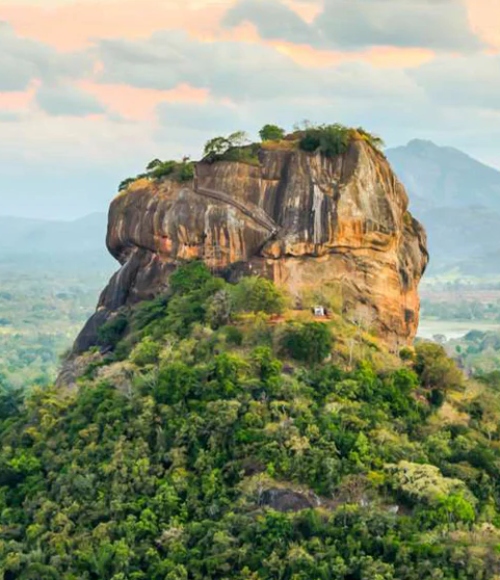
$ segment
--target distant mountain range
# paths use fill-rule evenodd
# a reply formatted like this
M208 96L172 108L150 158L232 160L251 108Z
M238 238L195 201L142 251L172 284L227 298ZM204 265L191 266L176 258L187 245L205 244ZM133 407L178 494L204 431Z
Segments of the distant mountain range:
M431 258L429 274L444 273L454 269L464 275L484 276L500 274L500 171L485 165L453 147L441 147L429 141L413 140L408 145L386 150L386 154L409 194L412 212L424 225L428 233ZM83 267L116 268L117 264L107 252L104 241L107 225L107 214L95 213L74 221L50 221L0 216L0 264L11 264L37 266Z
M400 179L405 185L410 197L411 211L424 225L428 233L431 258L429 273L434 274L455 270L466 275L484 276L500 273L500 171L485 165L453 147L440 147L429 141L415 140L404 146L387 150L386 154Z
M73 267L95 267L107 269L116 267L116 263L107 252L104 241L107 227L107 216L103 213L94 213L74 221L54 221L30 219L18 217L0 216L0 264L4 265L24 267L28 266L34 268L51 266L64 268Z

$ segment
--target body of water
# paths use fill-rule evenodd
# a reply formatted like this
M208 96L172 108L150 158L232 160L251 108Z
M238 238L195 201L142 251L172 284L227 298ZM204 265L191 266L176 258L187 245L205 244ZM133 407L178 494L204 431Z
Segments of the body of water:
M431 320L422 319L420 323L417 336L420 338L431 339L436 335L444 335L448 340L461 338L471 331L476 330L484 332L487 331L500 331L500 324L496 323L480 321L453 321Z

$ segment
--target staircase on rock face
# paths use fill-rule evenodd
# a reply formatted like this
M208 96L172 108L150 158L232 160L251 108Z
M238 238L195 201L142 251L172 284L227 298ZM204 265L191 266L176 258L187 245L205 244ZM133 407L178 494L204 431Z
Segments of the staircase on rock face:
M198 186L194 188L195 193L223 202L239 210L273 235L277 234L279 230L279 226L274 222L266 212L254 204L248 201L245 203L236 200L228 194L218 191Z

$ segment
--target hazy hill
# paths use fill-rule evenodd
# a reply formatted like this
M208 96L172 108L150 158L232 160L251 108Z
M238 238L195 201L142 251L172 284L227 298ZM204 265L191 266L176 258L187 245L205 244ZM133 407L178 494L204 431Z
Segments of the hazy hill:
M500 260L500 172L477 161L459 150L449 147L440 147L429 141L415 140L405 146L387 150L387 155L397 173L409 192L412 212L422 221L428 232L431 257L430 273L457 267L465 274L484 275L498 272L498 264Z
M0 264L16 264L20 267L42 265L49 263L63 267L94 265L108 267L113 266L114 262L107 252L105 245L105 239L107 224L107 216L103 213L94 213L74 221L54 221L30 219L8 216L0 216Z

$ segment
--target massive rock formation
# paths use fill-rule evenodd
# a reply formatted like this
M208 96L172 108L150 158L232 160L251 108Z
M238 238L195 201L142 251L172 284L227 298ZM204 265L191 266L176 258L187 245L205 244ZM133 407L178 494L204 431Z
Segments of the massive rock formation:
M303 294L312 288L317 290L337 288L342 297L343 311L347 317L366 319L388 343L401 345L413 340L418 326L419 302L417 287L428 261L425 231L408 212L408 198L383 155L363 140L353 140L345 154L332 158L295 150L260 150L258 164L223 161L197 163L195 180L184 184L168 179L153 181L141 179L117 196L110 207L107 243L109 250L122 266L102 294L96 313L83 330L74 346L77 354L96 342L96 328L121 307L155 296L168 288L169 273L183 260L200 258L216 272L231 279L251 273L267 276L286 288L299 304Z

